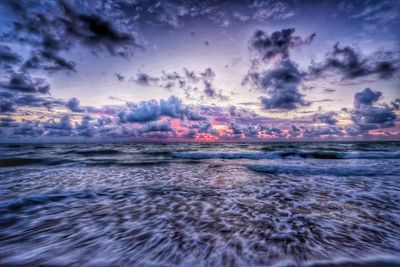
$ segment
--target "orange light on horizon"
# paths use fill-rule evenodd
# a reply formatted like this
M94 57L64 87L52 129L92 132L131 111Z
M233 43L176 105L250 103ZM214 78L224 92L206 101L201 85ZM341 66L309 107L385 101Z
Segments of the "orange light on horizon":
M228 129L227 125L213 125L213 128L217 131L220 136L224 135L225 133L229 131L229 127Z

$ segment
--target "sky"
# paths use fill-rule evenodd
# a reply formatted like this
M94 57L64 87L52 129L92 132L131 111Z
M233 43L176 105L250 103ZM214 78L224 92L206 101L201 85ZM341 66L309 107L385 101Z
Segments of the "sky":
M0 5L0 142L158 142L283 141L400 140L400 34L397 28L400 23L400 1L297 1L229 1L207 0L203 1L79 0L50 1L40 0L1 0Z

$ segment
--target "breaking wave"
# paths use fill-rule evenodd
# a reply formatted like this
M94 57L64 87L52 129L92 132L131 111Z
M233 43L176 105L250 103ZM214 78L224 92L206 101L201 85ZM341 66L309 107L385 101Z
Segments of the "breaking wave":
M120 151L113 149L96 149L92 150L70 150L63 153L64 154L76 154L85 156L89 156L108 155L113 155L121 153Z
M16 157L14 158L10 158L0 159L0 167L20 167L30 165L43 165L50 166L63 164L72 162L70 160L62 159L41 158L30 158L20 157Z
M273 152L265 153L260 152L244 153L213 153L191 152L174 152L170 155L175 158L188 159L251 159L255 160L266 159L293 158L299 158L328 159L396 159L400 158L400 151L390 152L344 152L322 151L305 151L307 152L299 151L300 152L292 151L277 151Z
M339 260L331 261L312 262L301 265L304 267L396 267L400 266L400 259L398 259L391 257L372 257L374 258L369 258L361 260L337 259Z
M400 267L400 212L399 176L400 170L399 144L392 143L366 144L360 145L352 143L284 144L149 144L92 144L0 145L0 177L0 266L259 266L292 267Z
M327 166L322 165L318 166L305 164L303 165L271 164L266 165L246 165L250 170L263 173L278 174L310 175L320 175L343 176L349 176L353 175L358 176L365 176L388 175L398 175L400 172L400 167L394 166L390 168L387 165L386 168L381 168L372 166L362 165L347 165L343 166L339 165Z

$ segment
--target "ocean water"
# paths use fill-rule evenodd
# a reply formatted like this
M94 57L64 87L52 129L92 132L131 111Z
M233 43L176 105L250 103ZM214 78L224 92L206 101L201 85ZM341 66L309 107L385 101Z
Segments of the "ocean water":
M331 266L400 266L400 143L382 142L378 143L267 143L93 144L60 144L0 145L0 266L18 265L35 266L49 265L88 266Z

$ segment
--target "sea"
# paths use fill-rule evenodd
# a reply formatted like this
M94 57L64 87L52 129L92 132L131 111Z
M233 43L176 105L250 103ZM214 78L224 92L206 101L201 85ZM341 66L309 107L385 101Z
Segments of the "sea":
M309 143L288 142L284 143L127 143L105 144L0 144L0 266L241 266L386 267L400 266L400 142L319 142Z

